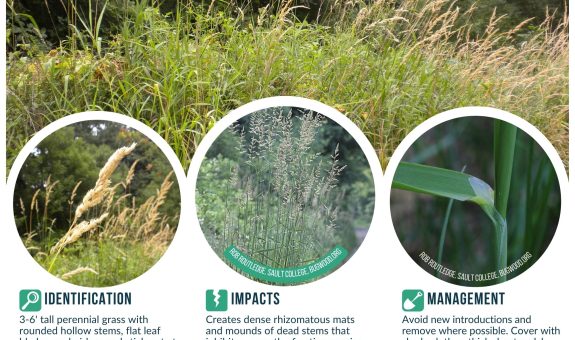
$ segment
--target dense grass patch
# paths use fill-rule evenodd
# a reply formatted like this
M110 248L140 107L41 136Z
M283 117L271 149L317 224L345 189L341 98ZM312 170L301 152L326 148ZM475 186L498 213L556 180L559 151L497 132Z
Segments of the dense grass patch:
M276 268L288 268L308 265L328 254L336 246L344 247L349 253L354 253L363 240L355 235L370 227L375 201L372 175L366 158L361 149L351 135L335 122L314 111L285 107L275 107L252 113L236 122L219 136L210 149L202 163L198 176L196 192L196 203L201 227L210 245L219 256L223 258L227 248L233 245L260 263Z
M497 107L522 116L542 130L567 162L568 108L568 17L563 17L558 26L550 19L517 40L519 28L506 32L498 31L501 19L493 17L482 36L471 36L465 23L470 17L469 13L462 14L447 1L437 0L418 7L415 1L405 1L398 9L384 1L371 4L345 4L330 9L328 19L313 24L296 19L286 5L273 14L262 10L258 16L243 16L240 11L216 12L187 4L174 13L162 14L157 7L139 6L127 15L116 36L100 37L81 26L60 46L48 52L42 52L32 46L23 46L8 56L7 81L7 141L9 165L28 138L49 122L70 113L87 110L108 110L130 115L150 125L166 139L187 167L200 140L216 121L230 110L255 99L277 95L303 96L321 101L344 112L364 131L377 151L383 166L404 136L415 126L434 114L460 106L477 105Z

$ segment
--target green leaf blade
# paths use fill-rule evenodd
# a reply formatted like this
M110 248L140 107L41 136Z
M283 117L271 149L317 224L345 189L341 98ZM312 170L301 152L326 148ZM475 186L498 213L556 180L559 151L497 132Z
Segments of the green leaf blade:
M473 201L479 197L470 182L472 178L479 181L484 182L474 177L464 173L446 169L406 162L401 162L398 167L393 180L392 187L398 189L433 195L460 201Z
M507 227L506 220L498 211L495 206L494 195L493 189L485 182L478 178L461 172L413 163L405 162L400 162L393 179L392 188L404 190L447 198L453 200L473 202L479 206L485 213L491 221L495 230L495 250L497 262L497 268L501 269L506 266L507 252ZM505 276L498 277L498 282L505 282ZM451 207L448 207L448 216L450 213ZM441 250L444 239L440 243Z

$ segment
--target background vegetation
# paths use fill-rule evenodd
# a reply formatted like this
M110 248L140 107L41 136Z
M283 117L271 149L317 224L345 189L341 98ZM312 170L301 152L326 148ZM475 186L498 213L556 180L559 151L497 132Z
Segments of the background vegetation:
M171 241L179 220L180 198L178 185L172 186L173 178L171 166L159 148L142 134L126 126L110 122L98 121L84 121L61 129L45 138L28 157L20 172L16 183L13 206L17 229L25 245L35 259L52 273L73 283L89 286L107 286L125 282L139 276L155 263L164 252ZM102 170L116 150L136 142L136 147L119 161L117 168L110 167L108 171ZM56 252L54 246L65 242L65 247ZM99 188L96 184L110 180L109 184ZM88 199L90 192L95 193L95 199ZM108 177L102 175L112 170Z
M507 221L507 265L511 265L528 251L533 256L527 263L507 276L508 280L528 269L545 251L555 233L561 208L561 199L557 176L551 162L541 147L523 131L518 129L515 147L506 217ZM442 123L425 133L410 148L402 160L429 165L464 172L486 181L491 187L495 187L493 132L494 119L479 117L465 117ZM496 231L486 214L475 204L454 201L448 221L442 265L463 273L487 273L501 268L497 268ZM391 209L395 230L406 251L419 264L419 254L424 251L437 261L442 228L448 207L448 199L393 189L391 199ZM486 282L471 282L451 279L440 275L441 279L468 286L485 286ZM425 264L420 265L435 276L435 271Z
M121 0L60 1L12 0L7 2L7 83L7 141L9 165L28 137L49 122L69 113L92 109L109 110L133 116L154 128L168 141L186 167L200 140L213 124L228 111L254 99L276 95L298 95L318 100L337 108L359 125L374 145L384 166L397 145L412 128L433 114L459 106L481 105L498 107L522 116L540 128L567 162L568 108L568 18L563 3L556 0L540 1L481 1L475 7L467 0L356 1L352 2L303 0L299 2L281 1L222 2Z
M223 258L224 250L233 244L261 263L278 268L284 268L304 265L325 255L336 245L342 246L352 253L358 248L371 223L374 207L374 188L371 170L363 152L352 136L336 123L314 112L298 108L281 107L255 112L241 119L232 127L221 134L211 147L202 163L198 177L196 201L201 226L208 241L217 254Z
M192 5L218 11L225 11L234 8L241 9L247 15L257 14L260 8L270 7L272 11L277 11L283 5L281 1L265 0L243 0L226 2L194 0L165 0L161 1L105 0L72 1L67 0L12 0L7 2L8 8L14 12L8 17L17 29L14 34L26 34L26 26L29 34L34 35L34 23L43 32L44 42L53 47L61 43L74 28L68 27L68 23L79 24L90 21L90 17L95 18L102 16L100 31L102 35L109 36L117 33L125 16L137 6L147 6L159 8L162 13L178 12L178 7L184 5L188 6ZM473 10L473 24L475 33L481 33L487 26L494 10L507 18L502 28L511 29L530 17L533 28L545 21L548 13L556 12L561 13L565 12L566 1L560 0L481 0L457 0L449 3L460 8L462 12ZM342 4L335 0L298 0L291 2L293 11L299 20L303 20L325 24L334 20L327 14ZM406 4L422 6L424 1L410 3L404 0L390 0L385 1L389 6L400 7ZM32 21L27 16L34 18L34 22L27 26L26 19ZM371 5L374 1L366 1L364 5Z

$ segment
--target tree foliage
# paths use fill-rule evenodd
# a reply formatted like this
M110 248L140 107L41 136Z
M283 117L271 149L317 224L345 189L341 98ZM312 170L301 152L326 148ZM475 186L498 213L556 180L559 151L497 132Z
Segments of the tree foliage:
M555 17L559 17L566 11L565 0L485 0L481 1L473 0L459 0L454 2L455 6L460 6L463 11L469 10L470 8L475 7L474 21L473 24L477 34L482 34L488 24L494 12L498 16L506 16L498 27L503 30L508 30L513 28L526 20L531 19L524 30L529 30L543 22L546 18L546 13L552 14L557 11Z
M28 213L22 213L31 209L46 210L45 216L49 217L53 229L65 230L69 227L74 209L84 196L95 184L101 168L116 149L137 142L137 148L122 161L112 177L113 184L122 182L131 166L137 160L133 179L128 187L121 189L135 198L134 205L140 205L149 197L155 194L164 179L173 169L162 152L153 142L139 132L120 124L101 121L84 121L61 129L47 137L38 145L28 157L19 173L15 188L14 199L14 213L21 221L17 223L19 230L23 230ZM163 207L163 212L179 211L179 191L177 185L172 188ZM47 204L46 189L47 185L55 183ZM32 204L35 195L38 207Z
M288 5L300 19L309 21L330 22L334 20L325 15L333 6L338 6L338 2L333 0L296 0L289 3L275 0L243 0L228 2L209 2L198 0L174 0L154 1L138 0L134 1L118 0L91 0L85 1L63 0L7 0L8 48L38 48L49 49L64 43L70 43L73 36L85 34L84 30L100 36L111 36L119 32L127 21L140 12L139 8L149 6L159 8L164 15L174 17L177 13L197 9L205 11L221 11L230 16L245 15L257 15L263 11L274 13ZM463 12L475 7L475 31L479 34L485 30L494 11L499 15L506 15L504 26L498 26L509 30L527 19L532 18L532 28L546 19L546 11L564 13L567 5L564 0L455 0L445 5L460 7ZM403 0L394 0L395 6L400 6ZM367 4L373 0L365 0ZM425 0L420 4L425 6ZM97 24L101 17L101 24Z

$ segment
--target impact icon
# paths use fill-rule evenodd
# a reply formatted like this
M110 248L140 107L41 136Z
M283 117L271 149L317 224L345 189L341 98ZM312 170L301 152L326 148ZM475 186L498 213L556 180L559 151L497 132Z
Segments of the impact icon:
M206 290L206 311L227 311L228 307L228 291L223 289L217 290L208 289L210 290Z

